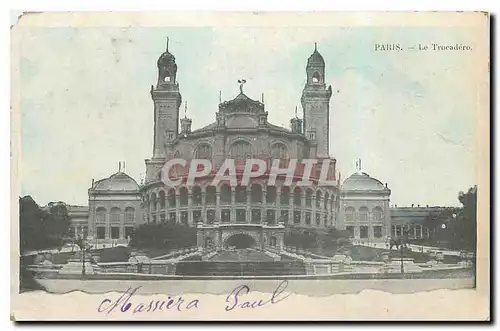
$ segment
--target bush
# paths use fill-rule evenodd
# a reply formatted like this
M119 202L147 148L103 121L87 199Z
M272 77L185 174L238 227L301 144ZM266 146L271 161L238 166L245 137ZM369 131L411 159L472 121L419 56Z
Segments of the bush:
M166 248L170 249L185 248L194 246L197 244L196 237L196 229L182 224L168 222L170 223L150 224L144 224L138 227L131 239L130 246L137 248Z

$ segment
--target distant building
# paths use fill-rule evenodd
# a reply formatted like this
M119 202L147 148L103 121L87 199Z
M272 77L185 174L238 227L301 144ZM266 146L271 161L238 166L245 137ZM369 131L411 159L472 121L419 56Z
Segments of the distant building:
M410 239L423 239L428 238L432 235L431 230L423 224L427 218L432 215L436 215L451 207L441 207L429 206L421 207L422 206L399 207L395 206L390 208L391 222L391 236L399 236L403 234L403 229L409 230L408 235Z
M371 241L384 241L390 235L391 221L389 206L391 191L387 186L383 184L378 180L361 171L360 161L358 161L358 171L345 180L340 189L339 227L348 230L355 239Z
M85 236L88 234L89 220L89 210L88 206L66 205L68 212L68 216L70 217L71 223L69 231L72 236Z
M136 227L143 222L141 203L141 195L139 191L139 186L136 181L121 170L119 166L119 171L107 178L94 182L92 186L88 191L89 203L88 232L88 236L91 241L94 240L96 244L113 243L126 243Z

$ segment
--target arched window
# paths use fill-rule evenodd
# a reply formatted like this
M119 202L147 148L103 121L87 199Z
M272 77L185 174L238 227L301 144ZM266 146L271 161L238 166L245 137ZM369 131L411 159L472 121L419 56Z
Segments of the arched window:
M165 199L165 193L162 189L159 193L159 199L160 209L165 209L166 202Z
M96 209L96 222L101 223L105 223L106 219L106 209L104 207L100 207Z
M227 204L231 203L231 189L229 185L227 184L223 184L220 188L220 199L221 203Z
M235 190L235 197L236 203L246 203L247 201L247 188L243 186L237 186Z
M165 82L170 82L171 80L171 75L169 71L167 69L164 74L165 74L164 81Z
M383 212L381 208L377 206L377 207L374 208L372 212L373 214L373 221L376 222L382 222L383 220Z
M352 207L347 207L345 210L345 221L348 223L353 223L355 220L355 209Z
M306 207L312 207L312 193L313 193L312 189L307 189L306 193L306 197L305 201Z
M359 218L360 222L364 222L364 223L368 222L368 208L366 207L360 207L359 212Z
M231 145L229 150L229 154L232 159L239 160L244 160L252 157L252 147L249 142L243 141L237 141Z
M205 144L200 144L196 149L195 154L195 158L198 159L211 159L212 157L212 150L210 145L203 143Z
M290 188L286 186L282 187L281 189L280 204L283 205L289 205L290 201Z
M267 186L266 197L266 203L276 203L277 191L275 186Z
M168 202L169 208L175 208L176 206L176 194L175 189L171 188L168 192Z
M201 205L202 203L202 199L201 188L197 186L194 186L192 190L192 201L193 205Z
M324 198L324 209L327 210L329 209L329 205L328 204L329 196L328 192L326 192Z
M300 188L298 187L297 186L294 190L294 205L297 206L301 206L302 204L302 193Z
M182 187L179 191L180 197L180 205L183 206L187 206L188 204L188 191L186 187Z
M321 77L319 73L320 72L314 72L313 76L312 77L312 82L315 83L319 83L321 79Z
M288 148L282 143L276 143L272 145L271 150L271 158L274 159L288 160L290 156L289 153Z
M316 193L316 207L319 208L321 207L322 192L319 189Z
M216 204L216 187L214 186L207 186L206 190L206 194L205 203L208 204L212 205Z
M120 216L121 212L120 208L116 207L113 207L110 212L110 222L115 223L119 223L120 221Z
M262 194L262 189L261 185L257 184L253 184L251 188L251 198L253 203L262 203L262 198L263 192Z
M128 224L136 222L135 221L135 209L131 207L127 207L125 210L125 223L129 223Z
M151 206L151 211L156 211L157 207L157 198L156 193L153 193L151 196L151 200L150 198L151 203L150 208Z

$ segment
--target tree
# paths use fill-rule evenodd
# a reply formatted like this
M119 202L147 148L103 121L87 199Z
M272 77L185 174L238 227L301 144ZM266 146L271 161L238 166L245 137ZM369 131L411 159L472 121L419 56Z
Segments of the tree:
M458 216L454 231L455 245L464 249L475 250L477 239L477 186L473 186L466 193L462 192L459 193L458 200L462 203L463 207Z
M460 208L448 208L439 212L433 213L426 218L423 225L430 229L433 236L434 241L445 241L451 248L456 249L474 250L476 246L477 216L477 188L475 185L466 192L459 192L458 199L463 206Z
M48 208L49 216L46 223L46 234L49 238L49 240L62 246L63 238L68 234L70 222L70 218L68 214L68 209L64 203L59 202L57 203L49 203Z
M423 226L429 229L431 236L432 240L436 242L439 241L449 241L448 234L454 220L460 212L460 208L451 207L453 208L448 208L439 210L431 213L425 218ZM443 223L446 226L443 230Z
M20 250L23 251L30 249L43 249L56 247L60 247L63 239L68 230L70 220L67 209L65 204L60 202L50 204L45 208L41 208L34 200L31 196L26 196L19 199L19 214Z

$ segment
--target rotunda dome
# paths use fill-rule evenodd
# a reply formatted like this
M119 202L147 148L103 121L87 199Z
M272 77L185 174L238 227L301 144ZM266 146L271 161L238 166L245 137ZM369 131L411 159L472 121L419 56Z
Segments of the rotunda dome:
M357 191L382 191L389 189L386 187L378 180L369 176L367 173L361 172L356 172L344 181L341 187L342 190Z
M93 189L97 191L135 191L139 190L139 186L133 178L126 174L122 172L117 172L108 178L98 181L95 185Z

